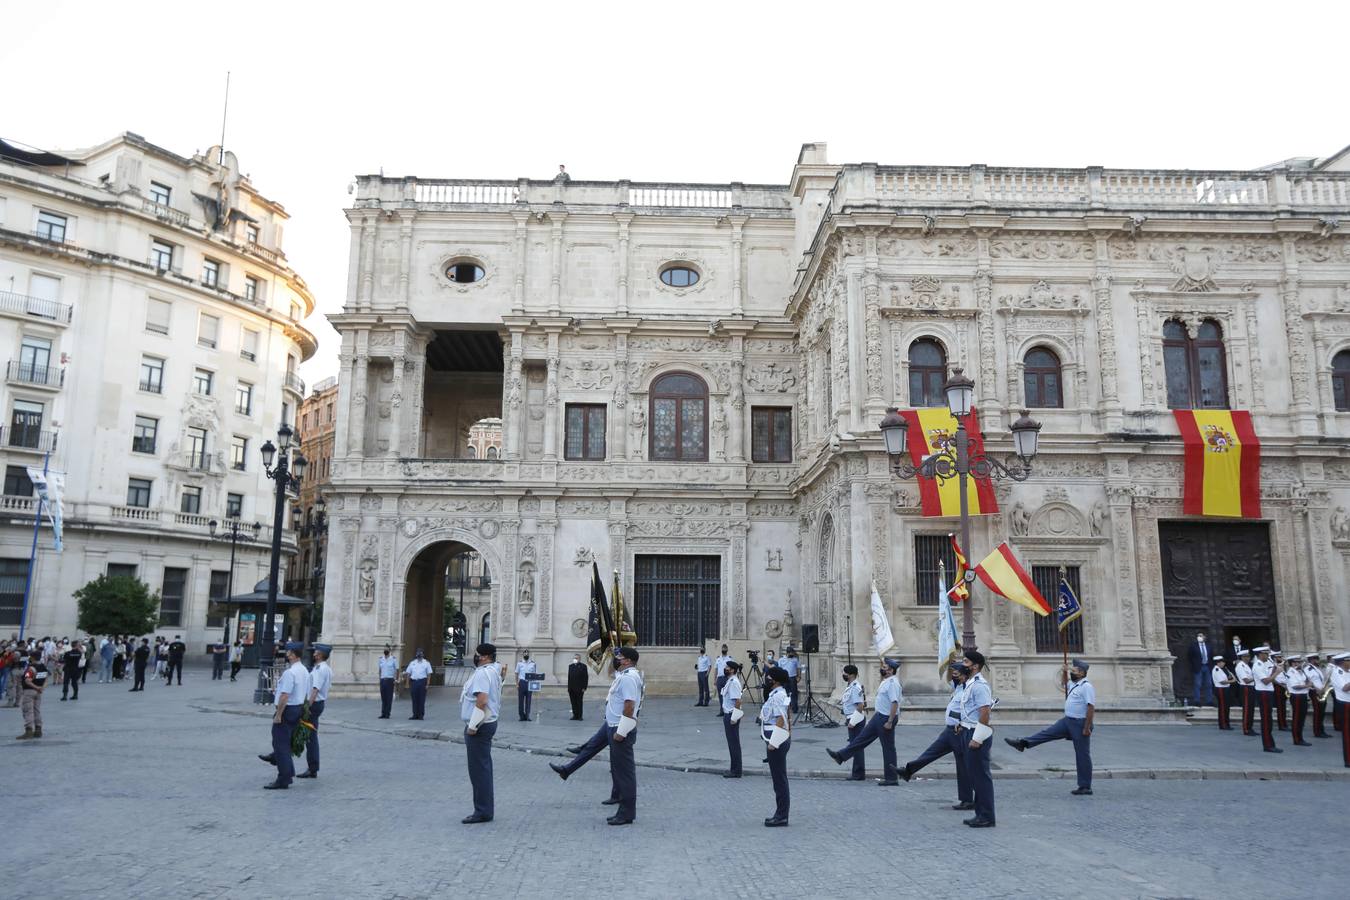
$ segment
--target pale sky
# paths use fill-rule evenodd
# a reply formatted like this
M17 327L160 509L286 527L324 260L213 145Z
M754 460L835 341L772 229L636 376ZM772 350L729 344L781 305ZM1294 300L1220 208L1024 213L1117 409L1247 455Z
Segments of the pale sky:
M831 162L1202 168L1248 168L1295 156L1326 156L1350 143L1345 34L1350 33L1350 3L1132 2L1001 3L715 2L430 3L156 2L58 2L4 3L0 15L8 87L0 101L0 136L49 149L85 148L127 130L185 156L219 141L225 71L232 71L227 143L257 187L291 212L284 250L316 294L320 312L305 323L320 339L320 351L302 370L309 381L336 373L336 335L321 316L341 309L347 277L347 187L356 173L479 178L551 178L561 162L576 179L786 182L801 142L828 141Z

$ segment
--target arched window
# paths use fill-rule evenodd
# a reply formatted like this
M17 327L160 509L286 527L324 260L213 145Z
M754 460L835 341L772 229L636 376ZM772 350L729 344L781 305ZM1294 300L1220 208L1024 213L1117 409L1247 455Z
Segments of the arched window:
M1048 348L1037 347L1028 351L1024 359L1024 389L1026 405L1030 408L1063 408L1063 401L1061 364L1058 356Z
M476 448L472 445L467 445L467 458L472 459L477 458L477 452Z
M1340 411L1350 411L1350 350L1344 350L1337 353L1332 361L1332 385L1335 410Z
M909 348L909 393L910 405L915 408L930 407L945 407L947 403L943 388L947 377L947 362L944 349L937 341L925 338L914 341Z
M492 446L487 449L487 459L494 460L499 458L499 451L497 447Z
M669 373L659 377L653 382L650 393L650 436L650 460L708 461L708 391L705 382L697 376L686 373Z
M1163 344L1168 406L1172 408L1228 408L1226 372L1222 330L1217 322L1206 318L1200 325L1196 337L1192 338L1183 324L1175 319L1164 323Z

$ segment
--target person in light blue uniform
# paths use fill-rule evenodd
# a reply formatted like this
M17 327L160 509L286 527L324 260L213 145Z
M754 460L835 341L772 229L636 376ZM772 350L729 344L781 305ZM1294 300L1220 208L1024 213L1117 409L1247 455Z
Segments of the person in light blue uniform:
M949 670L954 690L945 711L945 723L942 732L920 756L909 762L899 772L900 777L908 783L917 772L948 753L954 756L957 779L958 803L951 807L956 810L974 810L973 793L965 766L965 759L956 730L960 722L961 709L966 679L972 670L963 660L953 662Z
M318 724L326 704L327 695L332 683L332 672L327 660L332 648L329 644L314 644L315 665L310 672L309 707L308 720L313 726L313 730L306 744L307 771L298 774L296 778L309 779L317 778L320 766L320 754Z
M847 664L842 671L842 677L846 685L840 700L840 709L845 719L848 736L851 741L859 736L867 724L865 718L855 725L847 724L848 720L855 712L865 716L865 697L862 685L858 680L858 669L854 664ZM852 772L847 780L860 781L866 780L864 750L859 750L852 758Z
M1095 712L1095 690L1086 677L1090 664L1079 658L1075 658L1068 673L1069 680L1064 707L1064 716L1054 724L1027 738L1017 739L1005 738L1005 742L1020 752L1032 747L1055 740L1071 740L1074 746L1077 772L1077 788L1070 793L1077 795L1092 795L1092 762L1090 752L1090 742Z
M530 659L530 653L527 649L523 654L522 659L517 662L515 669L518 693L518 714L520 721L529 721L532 707L532 699L529 680L526 676L537 673L536 663Z
M996 822L991 762L991 740L975 741L973 735L976 724L988 725L993 704L991 688L983 675L985 657L977 651L968 649L964 655L970 661L973 674L968 676L961 706L961 722L956 728L974 796L975 814L972 818L964 820L964 824L975 828L994 827Z
M603 716L598 728L587 741L582 744L568 747L567 751L575 755L566 764L550 763L550 767L564 781L608 746L610 730ZM611 791L609 797L601 805L618 805L619 801L618 787L613 780L613 773L611 770ZM617 679L619 656L613 656L612 666Z
M429 679L433 671L432 663L425 659L423 649L419 647L415 652L415 658L406 666L405 674L408 680L413 715L410 720L424 720L427 691Z
M791 703L791 711L794 715L798 710L798 683L800 664L795 647L789 645L784 656L779 661L779 666L789 675L789 682L784 686L789 694Z
M730 660L726 665L726 682L721 691L720 700L724 732L728 747L730 767L723 777L730 778L742 778L742 752L739 728L739 716L734 723L732 719L735 711L741 709L741 700L743 692L740 674L742 668L740 664Z
M277 680L274 695L275 710L272 722L272 754L259 756L263 761L276 766L277 775L274 781L263 787L270 790L288 789L295 775L291 749L291 740L302 714L304 701L309 691L309 673L300 661L303 645L298 642L290 642L285 645L288 666Z
M768 693L762 706L760 716L762 738L765 742L768 762L776 803L774 815L764 820L765 827L783 827L789 824L790 794L786 763L791 744L791 727L790 696L787 688L790 677L782 667L774 666L764 672L765 689ZM775 748L772 743L775 728L788 731L788 738Z
M880 737L883 759L883 777L876 783L881 786L893 786L898 784L894 731L903 697L902 690L897 674L900 662L896 657L886 657L879 663L879 674L882 679L876 695L874 714L865 724L860 732L838 751L827 749L827 753L838 765L860 753L872 742Z
M381 704L381 712L379 719L390 719L399 667L397 659L392 655L390 646L386 646L382 655L378 661L378 668Z
M642 695L642 681L634 668L639 658L639 652L633 647L621 647L616 652L619 669L608 695L605 708L605 719L609 732L609 752L611 775L618 798L618 811L606 821L611 825L624 825L632 823L636 816L637 785L634 746L637 737L636 719Z
M700 651L695 663L698 690L698 699L695 706L709 706L711 695L709 685L709 671L713 662L704 649Z
M463 824L489 823L494 818L494 792L491 747L499 718L502 686L501 669L496 660L497 651L493 644L485 642L477 646L474 660L476 668L463 687L461 695L461 718L465 723L464 734L468 772L472 788L474 811L462 820Z

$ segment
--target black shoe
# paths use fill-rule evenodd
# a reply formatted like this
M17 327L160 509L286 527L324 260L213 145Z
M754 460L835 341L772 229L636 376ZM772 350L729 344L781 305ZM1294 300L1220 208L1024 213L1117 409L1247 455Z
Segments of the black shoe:
M583 748L581 745L572 745L565 748L566 752L571 754L576 755L581 753Z
M788 826L788 819L775 816L764 819L764 823L765 827L784 827Z
M1071 794L1080 796L1087 795L1092 795L1093 793L1092 788L1085 788L1081 787L1071 791Z
M550 763L549 766L554 772L558 774L563 781L566 781L569 776L570 772L565 766L555 763Z
M1027 742L1021 739L1004 738L1005 743L1012 747L1020 752L1024 752L1027 748Z
M603 805L618 805L620 801L615 798L608 798L600 802Z
M897 786L899 783L899 781L895 779L888 780L882 779L878 779L875 783L879 786Z
M269 790L281 790L288 789L288 785L280 782L274 781L263 786L264 789Z
M616 815L606 819L607 823L612 826L619 826L631 824L635 821L635 818Z
M735 772L725 772L722 777L730 779L735 778L741 778L743 773Z
M1308 741L1297 741L1293 743L1296 746L1312 746L1312 743Z
M844 760L840 753L832 749L827 748L826 751L830 758L837 764L842 764Z
M966 820L965 824L973 828L982 828L995 827L995 822L989 819L975 818L974 819Z
M417 720L420 718L417 716L411 716L410 715L409 720Z
M898 771L898 776L907 783L911 781L913 773L909 764L906 764L903 768Z
M967 811L975 809L975 804L970 801L963 801L951 806L951 809L961 811Z
M63 702L67 701L68 698L64 696L60 698L59 698L61 702Z
M1263 748L1264 752L1273 753L1281 753L1283 752L1280 748L1276 747L1270 748Z
M381 715L376 718L378 719L388 719L391 717L387 715Z
M846 780L851 781L865 781L867 776L857 776L851 775L846 778Z
M301 779L317 779L319 773L315 772L307 771L305 772L299 773L294 777Z
M276 765L275 757L271 754L259 754L258 757L261 761L270 765Z
M462 824L474 824L491 822L493 818L492 816L486 816L475 814L473 814L466 817L461 820Z
M1325 734L1321 734L1319 735L1314 735L1314 739L1330 739L1334 737L1333 735Z

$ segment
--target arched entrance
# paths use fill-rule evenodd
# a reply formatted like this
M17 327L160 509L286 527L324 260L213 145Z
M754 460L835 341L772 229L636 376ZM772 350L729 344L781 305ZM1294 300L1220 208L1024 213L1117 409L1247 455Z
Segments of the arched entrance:
M431 544L421 550L409 565L406 582L403 627L403 662L405 666L419 646L438 671L444 666L464 665L467 652L476 641L468 624L478 622L490 611L492 576L487 560L476 548L457 540L446 540ZM443 683L438 676L432 682Z

